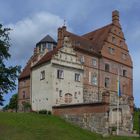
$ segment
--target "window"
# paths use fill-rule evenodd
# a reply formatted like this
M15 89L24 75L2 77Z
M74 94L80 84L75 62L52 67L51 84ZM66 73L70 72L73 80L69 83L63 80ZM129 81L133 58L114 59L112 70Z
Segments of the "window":
M122 54L122 58L125 59L127 58L127 54L123 53Z
M77 92L75 92L74 97L76 100L77 98Z
M125 70L123 70L123 76L126 77L127 75L127 71Z
M124 46L123 45L123 41L120 40L120 47Z
M109 64L106 63L105 66L105 71L108 72L110 71L110 67Z
M47 48L50 52L52 49L51 43L47 43Z
M57 70L57 78L59 79L63 79L64 77L64 71L62 70Z
M107 49L109 49L109 53L112 54L115 52L115 49L110 47Z
M66 93L65 96L65 103L71 103L72 101L72 94L68 93Z
M97 75L95 74L93 75L91 81L92 79L91 83L94 85L97 85Z
M45 78L45 71L41 71L40 78L40 80L44 80Z
M94 57L92 60L92 65L95 66L97 65L97 61Z
M62 97L62 90L59 90L59 97Z
M44 51L46 47L44 43L42 44L40 44L39 48L39 52L42 53L44 53Z
M25 86L26 81L25 79L22 83L22 86Z
M42 45L42 52L44 52L46 48L46 44L44 42Z
M116 40L115 37L112 37L112 41L115 45L116 44Z
M25 91L23 91L23 99L25 99L26 95Z
M84 56L81 56L80 58L80 62L83 63L84 63L85 59L84 61Z
M58 88L56 88L56 91L58 91Z
M42 49L42 48L40 44L39 49L40 54Z
M75 81L78 81L79 83L80 79L80 74L76 73L75 74Z
M105 80L105 87L108 88L109 86L109 81L110 79L106 77Z
M91 83L91 72L89 72L89 83Z

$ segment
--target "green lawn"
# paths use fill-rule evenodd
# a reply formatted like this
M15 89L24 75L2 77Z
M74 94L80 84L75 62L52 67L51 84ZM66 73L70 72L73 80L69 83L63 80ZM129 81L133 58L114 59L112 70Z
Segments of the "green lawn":
M135 112L134 115L134 129L138 131L136 132L139 132L139 118L138 118L140 114L140 112Z
M21 113L4 113L0 112L0 140L103 140L101 139L110 140L139 140L139 138L116 137L102 138L102 136L94 133L92 133L86 130L84 130L78 127L65 122L65 121L57 117L53 116L49 116L36 114L26 113L27 114Z

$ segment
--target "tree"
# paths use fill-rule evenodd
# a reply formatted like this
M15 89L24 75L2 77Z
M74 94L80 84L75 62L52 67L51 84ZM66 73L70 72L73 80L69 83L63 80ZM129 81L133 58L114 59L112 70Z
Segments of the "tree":
M9 105L9 109L15 109L17 113L18 103L18 94L14 94L10 99Z
M8 104L3 107L3 111L7 111L9 109L9 105Z
M9 39L10 28L3 28L2 24L0 24L0 105L3 105L3 100L4 102L3 95L8 93L10 91L14 90L16 86L15 82L18 76L18 74L20 71L20 66L6 66L6 63L7 59L8 61L11 56L9 52L9 49L11 45L10 44L10 37Z
M31 111L31 106L29 102L24 102L23 106L24 108L24 112L27 112Z

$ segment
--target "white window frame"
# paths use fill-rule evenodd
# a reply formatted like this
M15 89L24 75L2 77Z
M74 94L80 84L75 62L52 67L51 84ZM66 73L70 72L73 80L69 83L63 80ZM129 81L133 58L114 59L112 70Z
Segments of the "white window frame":
M79 93L75 92L74 94L74 98L77 99L77 94Z
M109 48L108 47L109 51L110 54L114 54L115 49L110 47Z
M91 83L91 72L89 70L89 83Z
M62 97L62 90L59 90L59 97Z
M110 78L109 77L105 77L104 86L105 86L105 88L109 88L109 85L110 85ZM108 83L106 82L106 79L108 79ZM106 83L107 83L107 84Z
M45 70L44 70L40 72L40 80L44 80L45 78Z
M83 63L85 62L85 60L84 56L81 56L80 58L80 62Z
M79 73L75 73L75 81L76 81L80 82L81 78L81 77Z
M92 60L92 64L93 66L97 66L97 59L93 58Z
M64 71L60 69L58 69L57 72L57 78L60 79L64 79Z
M97 75L95 73L92 77L91 82L93 85L97 85L98 84Z

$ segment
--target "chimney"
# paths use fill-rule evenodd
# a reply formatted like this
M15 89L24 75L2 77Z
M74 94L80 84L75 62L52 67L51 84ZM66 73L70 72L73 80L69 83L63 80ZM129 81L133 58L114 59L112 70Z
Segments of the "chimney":
M62 30L59 26L58 31L58 41L62 39Z
M58 41L57 42L59 47L62 47L64 36L66 30L66 26L62 26L62 28L58 28Z
M62 26L62 31L65 32L66 30L66 26Z
M116 25L120 27L119 18L119 11L116 10L112 12L112 22L115 26Z
M37 54L37 48L35 46L34 51L34 56L38 55Z

